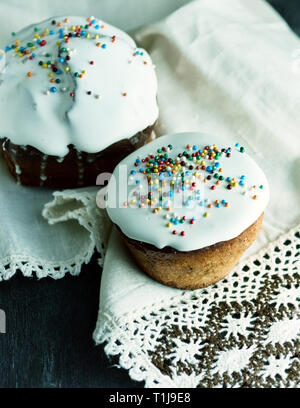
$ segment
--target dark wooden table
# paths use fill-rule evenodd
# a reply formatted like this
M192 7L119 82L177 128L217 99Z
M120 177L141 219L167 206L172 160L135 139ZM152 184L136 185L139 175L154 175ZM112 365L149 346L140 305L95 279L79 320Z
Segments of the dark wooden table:
M25 278L19 273L9 281L0 283L0 309L5 310L7 321L7 334L0 334L0 387L140 387L144 385L130 380L126 371L113 367L117 360L108 360L104 353L102 346L95 347L92 338L92 333L94 329L97 316L101 273L93 258L91 264L83 268L82 274L78 277L67 276L63 279L56 281L49 278L38 280L34 278ZM271 4L277 9L296 32L300 35L300 0L270 0Z

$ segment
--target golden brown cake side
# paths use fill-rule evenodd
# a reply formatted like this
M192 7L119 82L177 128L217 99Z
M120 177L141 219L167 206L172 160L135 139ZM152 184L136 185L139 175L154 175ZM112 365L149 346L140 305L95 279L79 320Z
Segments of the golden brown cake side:
M169 248L158 249L152 245L134 240L127 237L121 232L122 237L125 243L139 267L151 277L162 284L182 289L194 289L206 287L215 283L223 278L231 271L247 248L251 245L256 238L261 227L264 213L262 213L258 219L238 236L230 240L222 242L195 251L182 252Z

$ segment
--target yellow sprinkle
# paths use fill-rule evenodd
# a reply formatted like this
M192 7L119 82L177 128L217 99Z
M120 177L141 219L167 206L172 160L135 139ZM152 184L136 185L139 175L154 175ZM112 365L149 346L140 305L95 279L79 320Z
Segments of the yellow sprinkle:
M90 38L90 34L88 32L86 35L86 38Z
M84 70L83 69L82 74L86 74L86 70Z
M19 53L18 55L21 59L24 55L23 53Z
M71 69L69 67L65 67L65 71L67 72Z
M204 215L204 217L209 217L211 215L207 212L205 212Z
M15 48L14 52L17 53L19 52L19 48Z
M20 45L18 44L20 44L20 40L16 40L15 43L16 44Z
M48 66L45 62L42 66L44 68L48 68Z
M73 24L71 27L72 32L73 31L75 30L75 26Z
M51 71L48 75L49 77L53 77L53 73Z
M169 228L171 225L171 223L169 222L165 225Z
M59 41L55 43L57 44L55 45L60 46L60 42Z
M48 34L49 33L49 29L47 29L49 28L45 29L45 34Z
M96 35L95 34L93 38L95 39L98 39L99 37L99 35L97 34Z

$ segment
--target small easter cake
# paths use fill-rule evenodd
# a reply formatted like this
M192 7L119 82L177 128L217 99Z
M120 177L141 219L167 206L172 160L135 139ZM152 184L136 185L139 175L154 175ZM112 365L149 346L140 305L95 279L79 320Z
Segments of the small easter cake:
M124 159L115 169L106 191L105 203L109 217L118 228L126 245L140 268L154 279L168 286L185 289L194 289L208 286L225 277L238 261L244 252L254 241L261 227L264 211L269 199L269 189L267 180L263 172L238 143L232 145L221 137L210 136L199 133L180 133L161 137L142 147Z
M118 162L136 149L151 140L153 127L158 117L157 97L157 81L154 67L149 56L145 50L138 48L132 38L122 31L93 17L88 18L63 16L49 19L40 23L29 26L17 33L13 33L10 41L0 53L0 108L1 112L0 131L0 146L11 173L20 184L61 188L66 188L96 184L96 178L99 173L112 171Z

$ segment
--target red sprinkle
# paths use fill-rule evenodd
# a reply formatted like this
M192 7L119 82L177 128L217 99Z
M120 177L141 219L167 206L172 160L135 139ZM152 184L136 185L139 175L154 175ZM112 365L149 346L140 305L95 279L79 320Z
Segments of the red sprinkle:
M47 43L47 41L46 40L42 40L39 45L41 46L45 46Z

